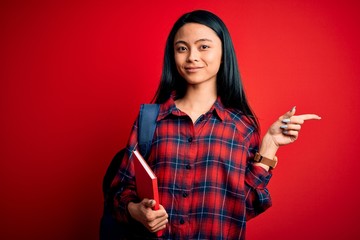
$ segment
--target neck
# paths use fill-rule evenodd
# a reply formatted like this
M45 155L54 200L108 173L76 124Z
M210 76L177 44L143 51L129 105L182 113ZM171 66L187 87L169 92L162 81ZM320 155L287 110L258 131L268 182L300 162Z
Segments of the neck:
M213 105L217 98L216 86L207 86L189 85L187 89L186 93L184 97L175 101L177 108L186 113L192 118L193 122L202 114L206 113Z

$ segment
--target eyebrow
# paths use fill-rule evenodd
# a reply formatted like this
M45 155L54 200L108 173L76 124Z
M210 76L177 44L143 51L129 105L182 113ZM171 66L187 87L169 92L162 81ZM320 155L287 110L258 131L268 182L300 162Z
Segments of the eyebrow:
M209 42L214 42L210 39L204 38L200 39L199 39L195 41L195 43L208 41ZM176 41L175 44L175 45L180 44L184 44L188 43L182 40L178 40L180 41Z

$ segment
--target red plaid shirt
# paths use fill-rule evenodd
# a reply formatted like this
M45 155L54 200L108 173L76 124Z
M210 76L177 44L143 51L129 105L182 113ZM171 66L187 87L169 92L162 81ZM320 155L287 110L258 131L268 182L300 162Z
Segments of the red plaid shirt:
M174 101L170 98L167 102L161 105L151 151L148 162L158 179L160 202L166 210L169 216L169 222L163 236L166 239L245 239L245 233L246 221L264 211L271 206L271 199L266 186L271 177L271 173L260 167L252 165L252 160L259 145L259 138L253 127L240 111L227 109L217 100L209 111L203 115L193 124L192 120L175 106ZM115 205L119 221L128 223L132 221L126 208L127 204L131 201L138 202L134 180L134 170L131 153L137 144L137 120L131 133L128 145L128 151L123 160L117 175L112 184L112 188L116 189Z

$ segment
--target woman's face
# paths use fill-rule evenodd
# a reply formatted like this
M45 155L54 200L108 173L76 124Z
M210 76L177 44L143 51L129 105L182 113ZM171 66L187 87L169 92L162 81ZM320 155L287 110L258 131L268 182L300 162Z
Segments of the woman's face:
M175 61L179 74L186 80L188 84L194 85L204 83L216 84L216 77L220 67L222 55L222 44L220 39L212 29L204 25L195 23L187 23L179 29L175 36L174 43L174 51Z

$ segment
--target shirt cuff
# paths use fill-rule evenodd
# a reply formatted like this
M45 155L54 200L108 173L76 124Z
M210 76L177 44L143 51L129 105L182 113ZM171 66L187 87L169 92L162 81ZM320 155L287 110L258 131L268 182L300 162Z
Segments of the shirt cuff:
M121 196L120 194L116 196L115 201L115 207L117 210L116 212L118 216L117 215L117 219L121 222L125 222L127 223L132 221L133 220L128 210L128 207L127 207L130 202L138 202L138 198L137 198L136 194L128 194L125 196Z
M246 170L246 174L245 179L246 183L251 187L255 189L265 189L272 176L272 170L270 170L268 171L263 168L259 166L256 166L252 164L249 164Z

